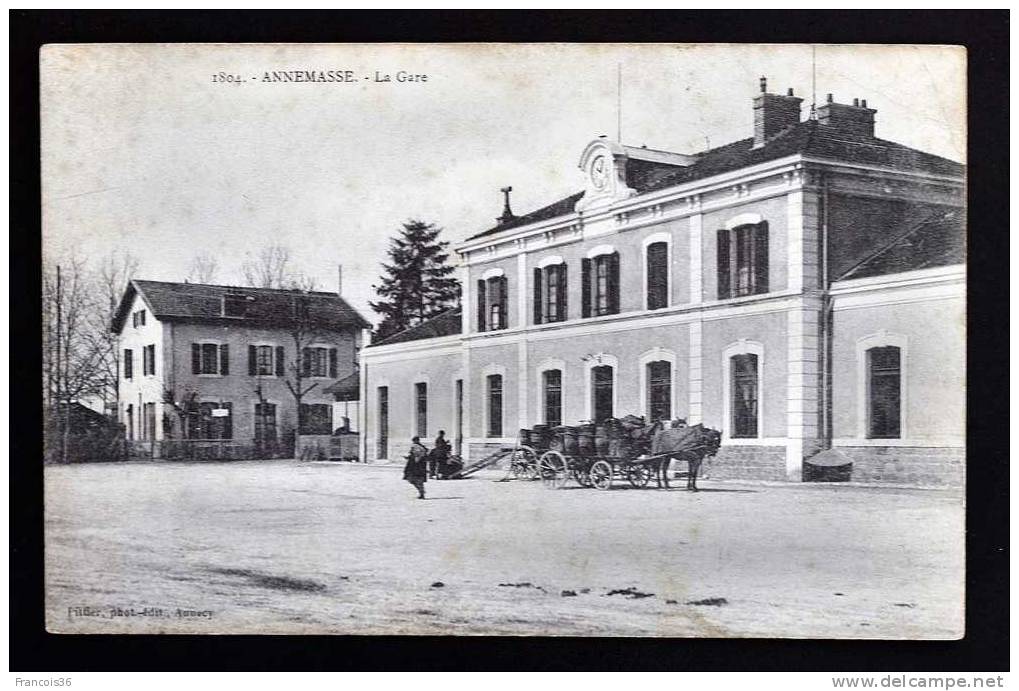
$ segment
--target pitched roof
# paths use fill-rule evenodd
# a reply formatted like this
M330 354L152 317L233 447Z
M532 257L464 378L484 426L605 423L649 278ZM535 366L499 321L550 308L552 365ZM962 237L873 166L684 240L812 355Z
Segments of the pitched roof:
M965 263L965 218L961 209L941 210L918 222L890 233L892 239L837 278L841 280L863 278L914 270Z
M115 332L120 330L136 294L141 295L155 317L162 320L192 321L253 324L277 327L292 324L296 298L300 298L307 306L310 322L318 326L332 328L354 327L367 329L371 325L338 294L325 292L259 288L138 280L131 280L110 326ZM224 314L224 298L229 295L243 302L243 314L230 315Z
M462 333L461 307L457 307L440 314L418 325L409 328L392 335L376 343L372 343L369 347L385 345L458 334Z
M643 161L627 170L628 184L641 194L740 169L795 154L802 154L838 162L875 165L902 170L957 176L963 175L965 167L957 162L889 141L822 124L815 120L807 120L787 129L758 148L754 149L752 137L697 153L695 162L687 166ZM580 192L535 211L471 236L468 240L490 235L538 221L573 213L573 205L584 195Z

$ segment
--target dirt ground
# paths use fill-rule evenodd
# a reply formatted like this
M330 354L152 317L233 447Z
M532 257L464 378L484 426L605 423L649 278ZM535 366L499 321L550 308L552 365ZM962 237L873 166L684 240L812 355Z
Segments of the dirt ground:
M46 467L46 565L48 630L66 633L272 633L899 638L954 638L963 635L964 507L960 492L839 486L742 484L705 481L697 495L681 490L548 490L530 481L495 482L503 475L495 471L462 481L428 482L428 499L420 502L397 468L381 466L276 461L196 464L168 463L103 464Z

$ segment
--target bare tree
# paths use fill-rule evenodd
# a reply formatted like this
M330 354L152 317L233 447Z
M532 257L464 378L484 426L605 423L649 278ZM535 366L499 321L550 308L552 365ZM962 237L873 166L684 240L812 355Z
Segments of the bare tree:
M103 374L105 349L95 336L90 319L96 308L94 287L82 261L73 258L62 264L43 265L43 354L47 385L48 413L51 421L50 434L57 434L59 441L59 459L64 463L67 459L72 405L89 396L100 395L105 385ZM53 439L48 435L47 446L52 449Z
M311 275L301 272L297 272L290 275L287 280L287 288L311 292L317 290L318 284L317 280Z
M212 283L215 279L219 268L217 259L206 251L193 256L186 281L194 283Z
M267 246L260 251L255 259L244 262L242 269L248 285L252 287L265 288L286 288L291 278L290 267L290 250L286 247L279 244Z
M129 281L138 273L139 259L128 253L111 253L101 260L93 278L94 293L85 336L102 355L101 369L97 374L101 385L100 394L106 408L119 409L119 395L118 380L121 357L119 346L119 335L112 331L112 321Z

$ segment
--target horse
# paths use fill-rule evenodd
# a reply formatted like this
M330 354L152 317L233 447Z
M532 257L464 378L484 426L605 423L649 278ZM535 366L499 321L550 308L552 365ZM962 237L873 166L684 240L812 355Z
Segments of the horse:
M652 439L651 450L652 455L665 455L657 465L658 486L669 488L668 471L670 463L673 459L688 462L687 491L698 491L696 481L703 458L716 456L721 442L721 432L698 424L693 426L677 429L661 430L655 433Z

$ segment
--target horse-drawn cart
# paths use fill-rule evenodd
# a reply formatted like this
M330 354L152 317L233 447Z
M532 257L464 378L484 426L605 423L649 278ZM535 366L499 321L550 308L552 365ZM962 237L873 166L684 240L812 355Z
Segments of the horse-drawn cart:
M579 486L607 490L617 481L624 482L635 488L645 488L655 478L657 487L669 488L668 470L671 460L687 461L688 465L688 488L696 490L696 475L703 458L717 453L720 436L717 432L700 426L666 430L661 422L645 425L642 418L629 416L620 420L610 419L599 425L562 426L551 428L539 425L530 430L522 429L510 468L512 475L522 479L541 479L547 488L562 489L572 478Z

